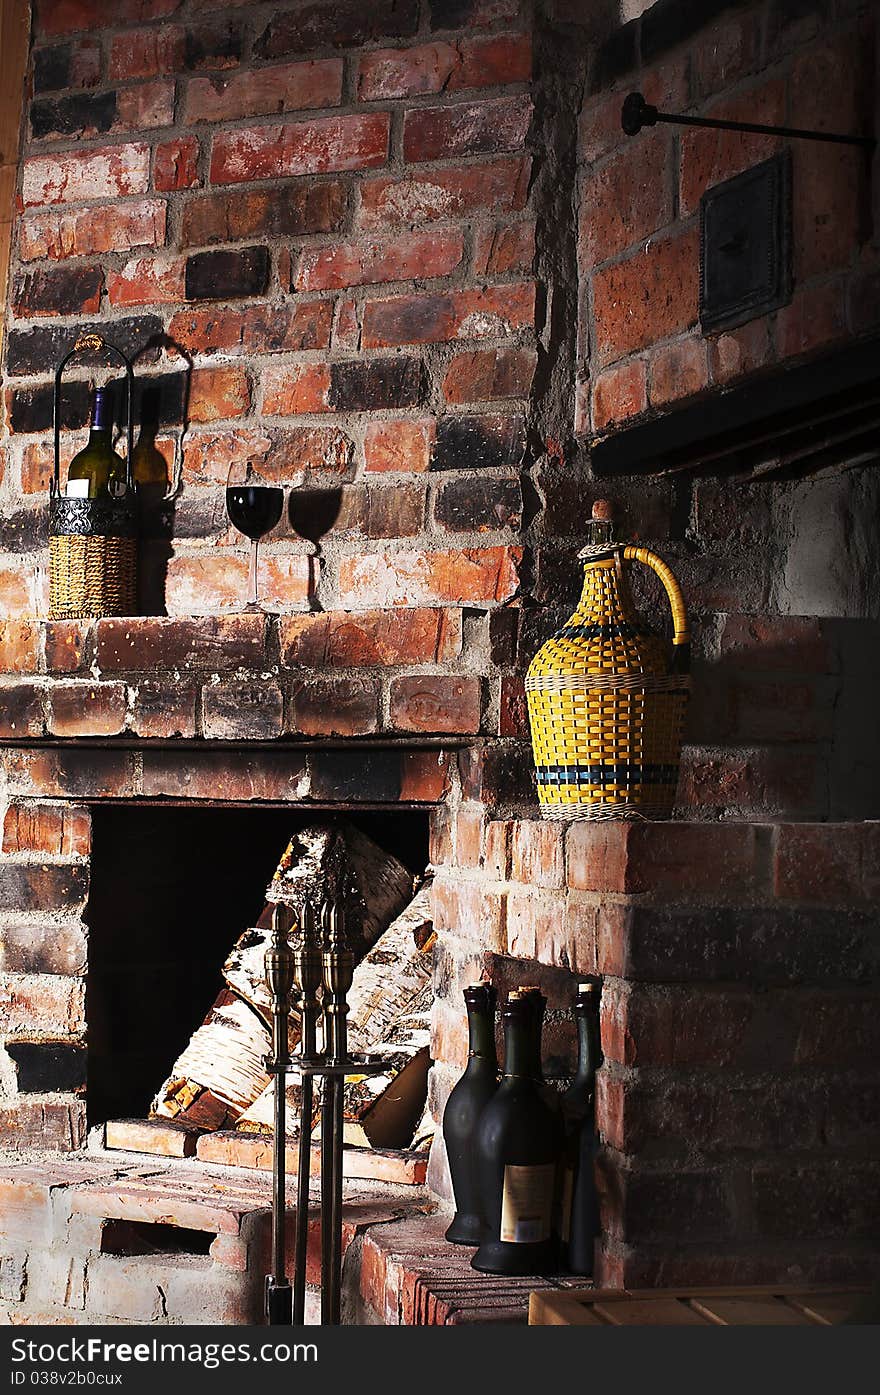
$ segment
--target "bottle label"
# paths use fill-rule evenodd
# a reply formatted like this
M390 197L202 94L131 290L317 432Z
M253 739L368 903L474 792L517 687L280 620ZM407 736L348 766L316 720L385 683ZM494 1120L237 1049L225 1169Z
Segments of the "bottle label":
M67 480L65 491L65 496L69 498L89 498L89 487L90 481L86 478L81 479Z
M500 1234L500 1241L518 1243L538 1243L550 1237L555 1173L555 1164L548 1163L537 1165L505 1165Z

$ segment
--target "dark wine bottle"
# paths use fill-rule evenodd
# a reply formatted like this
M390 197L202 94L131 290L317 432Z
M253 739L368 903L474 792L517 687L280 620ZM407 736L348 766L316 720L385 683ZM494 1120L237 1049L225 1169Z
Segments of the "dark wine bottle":
M126 491L126 464L113 448L112 440L113 420L113 397L110 387L92 388L91 421L89 439L85 447L73 456L68 469L66 494L70 497L96 498L108 494L118 496Z
M563 1161L562 1246L561 1265L575 1273L591 1277L594 1265L594 1241L599 1232L599 1214L595 1178L595 1077L601 1058L599 1019L599 986L593 983L581 983L574 1008L578 1035L578 1062L575 1078L561 1099L565 1133Z
M489 983L481 983L467 987L464 994L468 1015L469 1041L469 1060L465 1071L451 1092L444 1112L442 1126L456 1204L456 1214L446 1233L446 1239L457 1244L477 1245L482 1237L483 1229L474 1156L475 1134L481 1114L498 1089L498 1074L495 1041L495 1015L496 991Z
M504 1073L500 1087L483 1112L477 1129L476 1158L485 1236L470 1263L481 1272L523 1275L547 1272L552 1268L555 1248L552 1233L552 1215L555 1179L562 1143L561 1119L544 1101L534 1075L535 1045L533 1008L525 998L510 998L504 1008L505 1050Z

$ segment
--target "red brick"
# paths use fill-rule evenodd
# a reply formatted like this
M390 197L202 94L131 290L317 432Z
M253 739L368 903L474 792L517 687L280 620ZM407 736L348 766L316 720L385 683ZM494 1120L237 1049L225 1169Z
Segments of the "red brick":
M258 127L219 133L214 137L211 164L211 182L218 184L316 174L330 171L374 168L385 163L387 157L390 121L387 113L376 113L325 118L282 126Z
M12 292L14 310L17 317L23 318L94 313L99 310L104 281L103 273L100 267L41 268L16 276Z
M93 88L100 83L103 58L101 41L94 39L82 38L60 45L35 49L33 54L35 73L34 87L36 91L80 90ZM51 76L47 77L46 68Z
M518 547L492 547L483 549L459 549L437 552L370 553L342 558L339 570L339 603L347 609L371 609L376 607L489 602L501 603L512 598L518 587L522 550Z
M17 563L9 567L0 567L0 612L11 618L33 615L34 611L34 574Z
M78 1151L83 1147L86 1135L86 1108L84 1100L46 1100L41 1096L36 1098L20 1097L13 1105L0 1108L0 1138L7 1147L18 1150L37 1149L58 1152Z
M398 677L391 681L391 721L395 729L428 733L448 733L459 734L476 733L480 728L481 705L480 681L476 678L449 674Z
M858 902L861 898L861 866L862 850L860 825L854 824L780 824L777 829L774 862L774 890L779 899L817 903Z
M98 208L51 210L36 212L23 216L19 222L19 257L24 261L46 257L61 259L71 256L86 256L126 250L140 246L160 246L165 242L166 206L162 200L145 200L140 202Z
M496 275L529 272L533 271L535 252L535 224L528 219L517 223L477 229L474 240L473 270L476 275Z
M598 355L602 363L642 348L688 328L696 322L698 310L698 232L694 227L662 239L653 239L643 251L597 272L593 279L594 311Z
M712 383L725 384L741 376L758 370L771 360L769 322L765 316L745 325L718 335L708 340Z
M174 125L175 86L173 82L160 80L155 82L140 84L136 87L120 89L117 94L117 115L112 130L136 133L147 129Z
M5 684L0 689L0 736L17 738L42 735L44 727L44 690L32 683L18 681Z
M475 940L481 947L503 954L506 949L505 915L506 899L503 894L488 890L482 881L454 881L438 876L432 885L432 913L435 927L439 933L448 930L463 938Z
M148 77L176 72L183 67L186 38L185 29L179 25L174 24L138 30L130 30L113 36L109 58L108 75L111 80Z
M564 897L555 891L516 887L509 892L507 906L507 952L517 959L537 960L546 964L569 966Z
M434 804L447 798L450 790L450 760L448 754L427 750L404 751L401 755L401 781L399 795L401 801L425 802Z
M721 632L720 651L723 658L740 669L826 674L835 673L840 669L829 630L820 619L806 616L727 615Z
M605 430L608 426L644 412L647 406L646 366L643 359L634 359L601 372L594 381L592 414L594 429L598 432Z
M58 682L50 690L49 731L57 736L116 736L124 730L127 704L126 685L119 683L95 684Z
M307 181L257 190L227 190L188 200L183 210L181 238L186 247L198 247L214 243L269 236L299 236L304 234L337 231L345 217L347 191L342 180L317 182Z
M52 673L72 673L81 671L90 656L93 621L79 619L68 621L50 621L45 626L45 657L47 672Z
M758 57L759 33L755 15L751 13L744 16L734 16L713 24L700 37L694 48L692 57L694 90L696 95L703 97L730 87L743 76L754 69Z
M144 257L130 261L118 272L108 271L108 295L111 305L117 306L176 303L184 300L184 282L185 262L182 258L164 257Z
M82 151L68 151L58 155L33 157L24 162L22 198L25 207L83 200L113 199L122 196L147 192L149 184L149 147L144 144L123 144Z
M408 48L379 50L368 53L358 61L357 92L360 100L370 101L430 94L472 87L498 85L528 80L531 74L531 44L529 36L501 34L487 38L461 40L456 44L440 41Z
M8 806L4 820L2 846L4 852L30 852L64 856L87 856L91 847L91 819L87 808L77 806L43 805L13 800Z
M610 826L582 822L571 826L567 842L567 885L579 890L626 893L667 891L682 897L707 894L717 896L753 893L760 883L755 826L744 824L707 824L676 822L632 825L623 823Z
M533 327L535 314L535 283L515 283L501 287L455 291L424 295L404 296L389 300L368 301L364 307L363 340L365 347L390 346L407 343L426 343L461 338L500 337Z
M38 0L37 13L40 30L48 34L61 34L84 30L97 30L107 17L106 0ZM168 16L180 8L181 0L118 0L114 6L113 15L115 24L140 23Z
M18 620L0 620L0 670L9 673L35 673L39 667L40 647L40 626L33 620L16 619Z
M295 415L305 413L318 413L330 410L328 398L330 387L330 370L328 365L320 363L288 367L270 367L263 372L263 413L267 415Z
M360 318L360 307L358 303L347 297L341 297L338 303L334 327L332 333L332 347L337 350L359 350L361 337Z
M451 361L443 380L443 392L448 403L461 403L528 396L536 366L536 350L527 348L511 348L468 351L457 354Z
M295 685L291 695L290 729L307 736L348 736L365 735L376 731L379 724L379 686L376 682L347 678L330 678L299 682Z
M702 193L708 188L758 163L773 154L780 147L780 137L719 130L691 128L682 133L680 140L680 205L682 216L697 211ZM700 114L771 125L786 124L785 85L781 79L775 79L734 98L726 96Z
M131 730L140 737L168 739L176 736L190 738L196 736L199 689L194 683L187 683L179 679L163 680L141 679L135 687L132 705Z
M562 888L565 884L564 853L564 830L551 821L544 822L525 820L517 820L512 825L512 880L534 886L549 888Z
M507 158L500 160L458 168L432 170L415 174L368 179L361 182L358 224L367 229L390 225L417 226L423 222L469 216L482 210L491 210L495 217L523 209L527 198L530 160Z
M300 255L294 283L297 290L315 290L336 289L365 284L414 279L420 280L449 275L460 263L464 250L462 234L458 229L434 233L410 234L386 241L368 241L360 243L341 243L330 247L304 251Z
M456 813L455 824L455 866L466 868L479 868L482 862L482 843L484 823L484 812L480 806L472 807L462 804Z
M153 183L157 191L173 191L192 188L199 184L198 166L199 146L196 137L180 137L157 145L154 160Z
M244 415L249 411L251 403L251 390L248 375L243 369L235 367L195 369L191 377L188 410L189 421L202 423Z
M671 165L672 157L672 137L664 127L632 142L594 172L585 183L582 199L581 237L587 266L596 265L643 241L671 222L673 217Z
M404 119L403 144L404 159L410 164L466 155L486 154L522 148L529 132L532 110L531 98L524 94L477 103L460 103L447 107L424 107L406 112Z
M513 822L506 820L491 820L486 827L484 865L487 876L503 881L508 880L510 873L510 844Z
M846 333L845 312L846 288L843 282L833 281L829 283L805 287L796 293L791 303L780 310L776 315L775 337L777 354L782 359L803 354L842 337Z
M706 346L704 341L689 339L660 348L653 353L650 360L650 398L652 405L661 405L696 395L708 386L708 376Z
M132 798L134 791L133 761L129 751L98 749L82 752L72 749L57 748L53 750L17 750L7 756L6 765L10 789L13 793L31 797L62 798L81 797L85 787L92 798Z
M368 423L364 442L365 468L369 471L387 471L413 473L426 471L430 468L431 452L437 426L433 419L402 419L397 421L387 420Z
M283 618L279 625L281 661L285 666L334 667L389 666L405 663L440 663L460 656L462 642L461 613L452 609L434 610L365 611L352 613L336 612Z
M158 670L190 670L194 668L215 672L238 668L265 668L265 635L266 619L262 614L245 613L240 615L211 618L170 618L166 617L104 618L98 622L95 661L100 673L139 672L154 673Z
M503 675L501 680L500 691L499 734L504 737L512 737L522 740L528 740L530 735L524 682L521 675Z
M255 304L241 308L183 311L173 316L168 332L182 347L201 354L216 353L254 354L328 348L333 304L328 301L311 301L292 305Z
M246 72L191 79L187 86L185 116L187 122L217 122L311 108L318 109L340 105L343 64L339 57L296 63L275 65Z
M694 985L683 987L672 985L628 984L616 979L607 979L603 990L601 1008L601 1036L604 1058L628 1067L689 1069L697 1067L716 1069L735 1066L741 1061L743 1041L757 1010L756 996L750 991L731 991Z

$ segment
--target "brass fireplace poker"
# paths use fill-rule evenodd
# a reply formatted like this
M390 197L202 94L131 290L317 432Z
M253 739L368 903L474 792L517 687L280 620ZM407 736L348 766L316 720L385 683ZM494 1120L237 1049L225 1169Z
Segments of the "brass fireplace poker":
M378 1059L354 1060L347 1054L347 995L353 980L354 956L346 940L343 904L340 900L323 903L317 916L308 901L303 906L289 944L287 908L275 905L272 917L272 940L265 957L266 977L272 997L273 1045L267 1068L275 1077L272 1240L274 1272L266 1277L266 1320L269 1325L304 1324L314 1075L323 1076L321 1137L321 1324L339 1325L341 1318L342 1216L344 1114L344 1082L347 1075L375 1074L387 1069L387 1063ZM294 1273L293 1288L285 1275L286 1073L296 1072L301 1079ZM294 991L301 1016L300 1052L291 1059L288 1042L289 1015ZM324 1036L321 1051L317 1044L317 1022L323 1010Z

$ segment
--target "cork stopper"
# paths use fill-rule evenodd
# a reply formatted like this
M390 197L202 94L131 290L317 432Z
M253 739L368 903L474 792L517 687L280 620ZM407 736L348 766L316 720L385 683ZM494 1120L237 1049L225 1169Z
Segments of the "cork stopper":
M613 521L614 513L614 507L612 501L604 499L596 499L592 506L592 519L609 523Z

